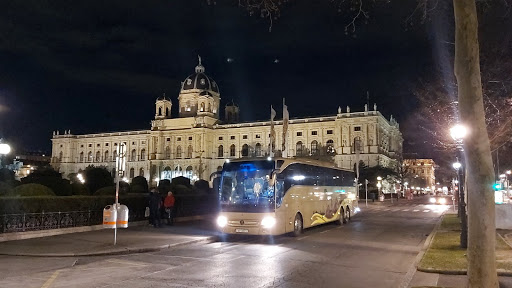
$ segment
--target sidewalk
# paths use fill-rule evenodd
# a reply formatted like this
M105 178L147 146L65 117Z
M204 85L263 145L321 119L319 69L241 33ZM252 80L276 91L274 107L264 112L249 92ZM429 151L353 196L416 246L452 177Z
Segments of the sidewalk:
M172 226L163 225L160 229L152 226L146 225L133 226L125 229L117 229L117 244L114 246L114 229L106 229L84 232L59 235L39 238L2 242L0 244L0 255L27 256L56 257L91 256L124 254L154 251L199 242L213 241L217 237L217 233L214 229L214 225L209 221L203 220L204 221L183 222L179 222Z

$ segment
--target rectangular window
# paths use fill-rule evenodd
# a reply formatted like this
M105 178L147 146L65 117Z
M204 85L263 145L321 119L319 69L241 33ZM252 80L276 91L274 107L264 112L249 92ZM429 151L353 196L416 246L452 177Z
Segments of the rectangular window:
M79 146L82 148L85 146L83 145Z
M188 137L188 140L192 140L192 137Z
M327 130L326 134L333 134L333 130Z
M177 137L177 141L181 141L181 137Z
M109 146L109 143L105 143L105 146Z
M312 130L311 135L317 135L317 131L313 131Z
M92 147L92 144L88 144L88 147Z
M100 144L97 144L97 147L100 147Z
M230 139L233 140L235 139L235 136L230 136Z
M145 141L141 141L141 144L145 144Z
M296 135L298 136L302 136L302 132L297 132Z
M169 142L170 140L170 138L167 138L166 141Z
M132 142L132 145L136 145L136 142Z
M243 139L248 139L248 136L247 135L243 135Z
M220 141L223 140L223 137L218 137L219 142Z
M260 137L261 139L261 135L260 134L256 134L255 137L259 139Z
M354 129L354 131L361 131L361 127L359 126L355 126Z

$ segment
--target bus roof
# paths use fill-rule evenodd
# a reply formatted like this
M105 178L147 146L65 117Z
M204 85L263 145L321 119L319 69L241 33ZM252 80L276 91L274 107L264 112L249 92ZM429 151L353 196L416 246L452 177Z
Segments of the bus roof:
M338 167L333 163L328 161L322 161L313 159L301 158L290 158L276 157L272 157L270 161L278 161L280 160L284 162L279 168L284 168L290 165L295 163L304 164L329 168L340 170L342 171L353 172L352 170ZM234 162L255 161L269 161L269 158L259 157L243 157L245 158L229 159L229 162Z

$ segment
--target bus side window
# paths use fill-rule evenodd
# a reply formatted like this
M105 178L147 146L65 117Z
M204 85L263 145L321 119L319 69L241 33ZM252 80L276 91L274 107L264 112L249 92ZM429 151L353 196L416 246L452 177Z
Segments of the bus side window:
M282 202L282 199L284 195L284 184L285 182L283 178L278 177L275 184L275 191L276 203L276 207L280 207Z

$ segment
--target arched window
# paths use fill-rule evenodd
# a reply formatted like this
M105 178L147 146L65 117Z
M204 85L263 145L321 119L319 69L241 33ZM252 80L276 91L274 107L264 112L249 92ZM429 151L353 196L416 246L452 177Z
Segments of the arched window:
M204 112L205 110L205 104L203 101L200 105L200 112Z
M59 154L59 158L58 161L61 162L62 162L63 157L63 153L62 150Z
M84 160L84 152L80 152L79 161L79 162L83 162Z
M159 107L158 110L158 116L162 116L162 107Z
M169 108L166 108L165 116L168 117L169 115Z
M93 158L92 151L90 151L89 150L88 155L87 161L89 162L93 162Z
M139 170L139 176L144 176L144 170L145 169L141 168Z
M104 153L104 161L107 162L110 160L108 159L109 157L109 152L107 149Z
M299 140L296 144L296 156L302 156L303 152L303 143L300 141Z
M192 166L188 166L186 169L186 177L191 178L192 178L193 174L193 170Z
M233 143L230 147L230 157L235 157L236 155L236 147Z
M101 155L100 151L97 151L96 153L95 162L101 162Z
M246 144L245 143L242 147L242 157L247 157L249 154L249 146Z
M211 112L212 111L211 108L211 103L208 103L208 110L206 111Z
M133 179L134 177L134 173L135 169L134 168L130 168L129 175L130 179Z
M141 158L140 160L142 161L146 160L146 150L144 149L141 150L141 156L140 154Z
M326 152L329 154L334 154L335 152L334 145L334 141L332 140L328 140L326 143Z
M182 156L182 150L181 146L178 145L176 148L176 158L181 158Z
M165 149L165 159L171 159L171 150L169 146L168 145Z
M258 157L262 156L261 151L261 144L259 143L258 142L255 146L255 156Z
M311 142L311 154L313 155L317 155L318 153L318 142L315 140Z
M136 161L136 151L134 148L131 152L131 155L130 160L132 161Z
M117 150L114 150L113 153L113 160L115 161L117 157Z
M217 156L219 158L223 158L224 151L223 150L223 145L219 145L218 147L218 151Z
M193 150L192 145L189 145L187 149L187 153L186 158L192 158L192 156Z

